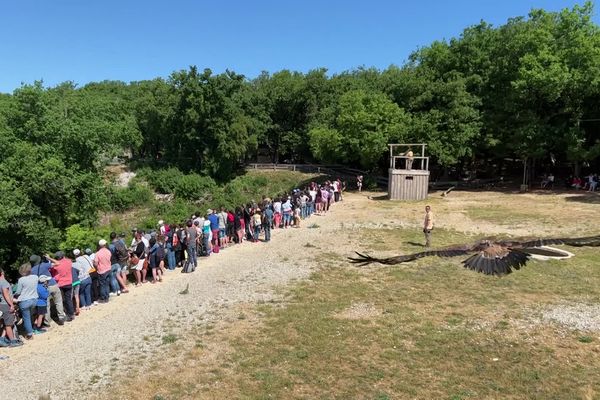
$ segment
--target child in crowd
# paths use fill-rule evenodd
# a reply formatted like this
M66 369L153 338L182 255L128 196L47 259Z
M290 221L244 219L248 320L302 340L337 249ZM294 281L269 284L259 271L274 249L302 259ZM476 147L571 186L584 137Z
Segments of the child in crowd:
M48 287L48 282L51 278L45 275L41 275L38 279L37 290L38 297L35 310L37 315L34 324L34 334L38 334L46 332L46 330L43 326L43 322L47 307L48 298L49 294Z

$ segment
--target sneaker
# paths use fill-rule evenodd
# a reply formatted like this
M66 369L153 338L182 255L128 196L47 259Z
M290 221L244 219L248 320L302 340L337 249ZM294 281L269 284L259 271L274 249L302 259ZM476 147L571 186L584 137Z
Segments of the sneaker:
M42 334L47 332L47 330L42 328L38 329L34 329L33 331L33 334L36 335Z
M93 304L93 306L95 306L99 305L98 301L94 301Z
M18 339L14 339L9 342L9 346L7 347L18 347L23 346L23 342L22 341Z
M110 292L109 295L110 296L114 296L117 295L113 292Z
M117 292L117 296L120 296L121 294L121 290L118 290Z
M62 320L60 320L56 323L60 326L63 326L65 321L61 319Z

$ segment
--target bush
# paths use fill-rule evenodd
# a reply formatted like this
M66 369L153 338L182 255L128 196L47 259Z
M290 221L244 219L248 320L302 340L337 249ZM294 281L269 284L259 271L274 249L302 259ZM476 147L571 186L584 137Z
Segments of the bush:
M154 195L152 191L147 187L140 184L134 183L125 188L109 187L108 200L109 209L113 211L124 211L136 207L149 204L153 201Z
M179 169L171 167L167 169L157 169L143 168L137 171L136 172L136 178L145 180L157 193L164 194L169 194L174 193L177 186L178 186L177 182L185 176Z
M183 175L178 179L174 181L175 187L173 193L176 198L191 200L205 200L210 201L213 194L218 188L215 182L212 178L195 174L189 174L187 175Z

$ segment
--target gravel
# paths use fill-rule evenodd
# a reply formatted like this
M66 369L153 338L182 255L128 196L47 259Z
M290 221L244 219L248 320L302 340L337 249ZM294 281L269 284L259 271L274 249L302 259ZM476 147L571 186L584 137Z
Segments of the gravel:
M565 304L561 305L557 305L547 309L542 312L542 317L544 321L557 323L570 329L585 331L600 332L600 305L576 304Z
M147 357L160 357L160 347L166 335L179 337L199 325L226 317L226 310L236 303L272 301L276 297L273 288L294 280L308 277L315 265L314 257L304 251L296 251L305 243L322 243L329 240L330 232L338 227L336 220L342 212L333 211L324 216L315 216L304 222L302 228L272 231L272 241L268 243L246 243L228 248L207 258L199 258L199 268L193 274L181 274L179 270L168 272L163 283L142 285L119 297L112 297L109 303L84 312L73 322L61 327L54 325L48 333L36 336L20 348L2 350L1 354L11 357L0 364L1 399L38 399L42 396L48 396L52 399L87 399L110 385L111 379L128 373L128 364L141 362ZM320 229L306 229L313 221L318 221ZM189 285L188 294L179 294ZM343 202L333 208L344 208Z

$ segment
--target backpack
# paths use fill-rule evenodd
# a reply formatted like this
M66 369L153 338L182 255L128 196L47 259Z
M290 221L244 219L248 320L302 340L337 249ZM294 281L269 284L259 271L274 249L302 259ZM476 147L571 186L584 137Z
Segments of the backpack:
M115 244L115 254L120 264L124 265L127 261L129 257L128 251L124 244L120 241L118 239Z
M172 237L172 247L175 248L179 245L179 237L178 232L175 232Z

